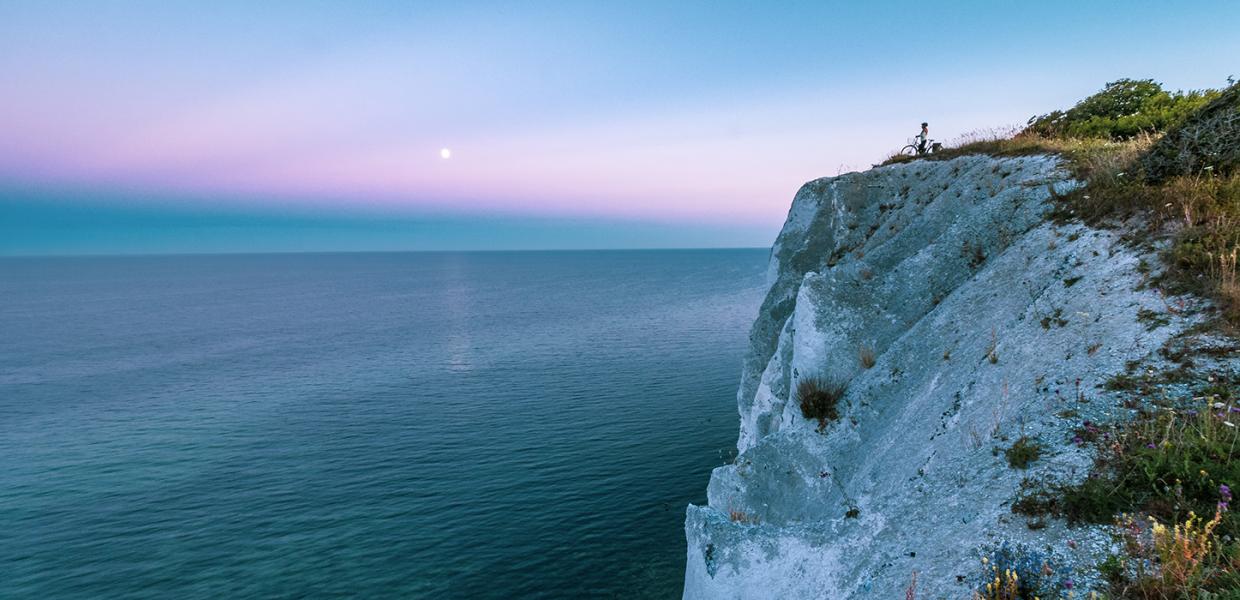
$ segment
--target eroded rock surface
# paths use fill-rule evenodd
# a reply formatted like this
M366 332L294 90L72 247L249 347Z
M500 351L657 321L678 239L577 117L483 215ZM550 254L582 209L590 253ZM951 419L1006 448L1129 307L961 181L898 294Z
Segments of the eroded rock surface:
M918 572L918 598L968 598L980 546L1000 538L1059 548L1072 536L1073 560L1088 562L1105 551L1105 533L1085 528L1068 531L1059 522L1034 530L1009 508L1023 477L1081 478L1089 468L1090 456L1067 441L1083 419L1105 420L1122 409L1098 387L1132 360L1146 359L1187 322L1166 309L1166 301L1144 285L1137 251L1120 242L1117 232L1050 223L1045 217L1050 197L1076 187L1054 157L995 158L976 156L936 162L920 161L812 181L797 192L786 223L773 248L768 277L772 286L752 329L739 393L740 430L737 461L713 471L706 505L688 507L685 598L903 598L913 571ZM821 431L802 416L793 391L801 377L821 376L848 384L838 420ZM1028 471L1010 468L1001 451L1022 435L1041 442L1045 453ZM1140 309L1168 314L1155 327L1136 318ZM863 348L874 353L876 364L866 369L859 358Z

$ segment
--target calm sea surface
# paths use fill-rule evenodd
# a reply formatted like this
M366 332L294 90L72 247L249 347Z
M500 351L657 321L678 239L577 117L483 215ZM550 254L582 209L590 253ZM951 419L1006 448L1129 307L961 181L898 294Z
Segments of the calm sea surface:
M747 330L761 299L766 250L714 251L350 254L41 259L0 259L0 598L272 598L360 596L378 598L666 598L679 596L684 564L683 509L688 502L702 502L710 468L725 461L738 431L734 397Z

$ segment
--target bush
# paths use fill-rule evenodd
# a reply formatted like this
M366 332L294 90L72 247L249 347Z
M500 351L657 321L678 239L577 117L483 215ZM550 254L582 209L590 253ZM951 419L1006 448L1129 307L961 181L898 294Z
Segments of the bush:
M1144 133L1162 132L1181 123L1220 94L1216 91L1167 92L1156 82L1150 79L1140 80L1123 79L1106 84L1100 92L1088 97L1066 111L1057 111L1031 119L1025 133L1052 138L1098 138L1116 140L1127 140Z
M1021 436L1012 446L1005 451L1005 455L1009 463L1012 468L1025 469L1033 462L1037 461L1040 457L1042 449L1041 445L1037 442L1025 436Z
M1240 165L1240 84L1233 84L1207 104L1165 135L1140 162L1147 178L1152 181L1162 181L1175 176L1200 174L1209 167L1217 175L1233 174Z
M823 432L828 421L839 420L838 403L844 394L845 386L818 376L810 376L802 379L797 383L796 394L804 418L818 420L818 430Z

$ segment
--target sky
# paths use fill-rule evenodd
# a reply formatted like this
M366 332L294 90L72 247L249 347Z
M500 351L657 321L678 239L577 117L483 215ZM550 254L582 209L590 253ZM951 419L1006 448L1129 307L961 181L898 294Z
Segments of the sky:
M1240 72L1240 3L1233 0L1158 2L641 2L438 2L390 1L144 2L0 0L0 255L300 251L728 247L771 245L794 194L804 181L870 167L907 142L924 119L938 140L1023 124L1029 117L1071 104L1120 77L1153 78L1174 89L1218 87Z

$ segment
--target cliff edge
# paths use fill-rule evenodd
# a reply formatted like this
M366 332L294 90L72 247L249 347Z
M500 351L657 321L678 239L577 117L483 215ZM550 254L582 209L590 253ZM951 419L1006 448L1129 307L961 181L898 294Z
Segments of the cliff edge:
M916 571L916 598L969 598L973 592L981 547L991 544L1031 544L1062 555L1064 564L1092 564L1106 552L1110 538L1098 526L1069 529L1058 520L1033 522L1010 511L1025 478L1080 479L1088 473L1091 457L1069 441L1083 421L1108 419L1124 409L1100 385L1134 361L1149 360L1166 341L1192 324L1145 283L1142 251L1122 242L1119 232L1047 220L1051 200L1080 186L1053 155L1003 158L968 156L942 161L914 161L809 182L799 190L772 251L768 273L770 290L753 325L738 396L740 427L737 460L712 472L706 506L688 506L685 598L904 598ZM846 386L837 419L822 427L802 415L794 389L806 377L818 377ZM1020 439L1041 440L1041 458L1024 469L1011 465L1004 452ZM1156 323L1138 316L1157 313Z

